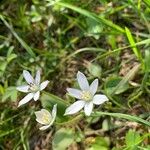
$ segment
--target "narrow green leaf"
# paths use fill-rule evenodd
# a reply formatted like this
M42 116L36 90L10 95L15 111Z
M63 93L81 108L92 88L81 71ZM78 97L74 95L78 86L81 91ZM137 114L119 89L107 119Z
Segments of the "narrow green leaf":
M145 72L150 72L150 50L148 49L146 50L145 51L145 57L144 61L145 63L144 64L145 68Z
M14 36L20 43L25 50L33 57L35 57L35 54L32 49L28 46L26 42L21 39L22 38L18 36L18 35L14 30L8 23L1 14L0 17L0 18L6 26L11 32Z
M12 120L20 115L21 115L25 112L20 112L22 113L19 113L16 115L10 117L6 119L1 121L0 124L1 125L2 125L11 120Z
M88 11L72 5L64 2L58 2L55 4L62 6L73 10L81 14L94 20L97 22L102 23L118 31L119 32L124 33L125 32L124 29L117 25L112 22L111 21L99 16L98 16L95 14Z
M91 60L94 61L98 59L101 59L108 56L118 52L126 49L131 47L131 48L135 46L142 45L150 44L150 39L146 39L146 40L141 41L134 44L135 45L130 45L123 47L115 49L111 51L105 52L104 54L98 55L95 59Z
M145 125L150 127L150 122L145 120L141 118L136 116L132 116L127 114L117 113L102 112L94 112L96 113L91 116L98 116L105 115L114 117L119 118L125 119L135 122Z
M135 42L132 35L130 31L126 26L125 28L126 34L130 44L132 47L132 49L134 53L139 60L142 60L142 56L140 50L135 46ZM133 45L134 45L134 46L133 47Z
M4 131L1 132L0 130L0 138L5 137L3 136L9 135L15 132L19 132L17 131L21 128L15 128L15 129Z
M150 0L143 0L146 5L150 8Z

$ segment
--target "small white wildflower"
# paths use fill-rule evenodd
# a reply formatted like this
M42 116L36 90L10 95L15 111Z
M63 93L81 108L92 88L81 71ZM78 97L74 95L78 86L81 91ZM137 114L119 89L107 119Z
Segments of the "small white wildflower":
M40 95L40 90L41 92L44 88L45 89L49 82L48 80L45 81L40 84L40 71L38 70L36 74L35 79L33 79L33 78L29 72L25 70L23 71L23 75L25 79L28 84L29 85L18 86L16 89L19 91L26 93L28 93L19 103L18 107L28 102L33 98L35 102L36 101L38 100Z
M105 95L99 94L97 94L95 95L96 92L98 87L98 79L96 79L92 82L90 86L85 75L82 73L78 71L77 76L78 83L81 89L81 90L76 89L72 88L67 88L68 93L72 96L78 99L78 101L77 101L67 108L65 112L65 115L75 114L76 113L82 109L84 106L84 111L87 116L90 116L91 112L92 114L93 105L99 105L105 102L106 101L108 101L108 99Z
M54 122L56 117L57 111L57 105L56 103L53 107L52 112L53 113L51 113L45 109L41 109L40 111L36 111L35 113L36 117L36 121L43 125L45 125L39 128L41 130L45 130L51 126Z

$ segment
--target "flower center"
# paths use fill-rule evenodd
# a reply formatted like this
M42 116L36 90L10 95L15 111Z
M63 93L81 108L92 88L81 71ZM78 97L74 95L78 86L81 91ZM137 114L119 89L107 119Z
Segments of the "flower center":
M35 92L39 91L39 86L35 84L30 84L30 88L28 89L32 92Z
M92 100L92 94L88 91L83 91L81 95L81 99L86 100L84 101L88 101Z
M49 115L45 114L44 114L42 118L42 119L45 124L49 124L51 119L50 117L49 119Z

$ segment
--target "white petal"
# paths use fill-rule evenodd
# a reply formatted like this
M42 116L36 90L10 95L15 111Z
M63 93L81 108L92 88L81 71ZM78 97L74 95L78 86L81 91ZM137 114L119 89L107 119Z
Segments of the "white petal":
M91 83L90 87L90 91L93 96L96 92L98 87L98 79L96 79Z
M52 119L50 123L50 127L52 125L55 120L57 112L57 105L56 103L53 107L52 114Z
M27 83L29 84L34 82L34 80L30 73L28 71L24 70L23 71L23 75Z
M49 120L49 124L50 122L52 117L50 112L49 111L45 109L41 109L42 114L48 116Z
M43 126L38 129L42 130L45 130L51 126L50 123L49 125Z
M89 84L85 75L79 71L78 70L77 77L78 83L80 87L83 91L88 91L89 89Z
M79 111L84 107L85 103L86 102L82 100L78 100L80 101L77 101L71 105L67 108L64 115L68 115L77 113Z
M81 97L82 92L80 90L72 88L67 88L68 93L72 96L78 99L82 98Z
M40 124L47 125L51 123L52 117L49 111L45 109L41 109L40 111L36 111L35 114L36 115L36 121L39 122ZM48 119L44 120L45 117ZM46 116L44 117L44 116Z
M40 90L41 90L45 89L49 82L48 80L45 81L40 84Z
M16 89L19 91L26 93L28 92L29 86L30 85L21 85L23 86L18 86Z
M52 114L52 118L55 118L57 113L57 105L56 103L53 107Z
M33 99L34 97L34 101L37 101L39 99L40 93L38 90L34 95Z
M92 112L93 106L93 102L90 102L86 103L84 107L84 111L86 115L86 116L90 116Z
M40 70L38 70L36 74L35 80L35 84L39 85L40 83Z
M30 93L24 97L19 103L18 107L28 102L33 98L34 94L32 93Z
M93 99L93 103L97 105L99 105L105 102L106 101L108 101L108 99L105 95L99 94L98 94L94 96Z
M35 113L36 117L36 121L40 123L41 124L45 125L45 121L44 123L42 119L43 117L43 115L41 111L36 111Z

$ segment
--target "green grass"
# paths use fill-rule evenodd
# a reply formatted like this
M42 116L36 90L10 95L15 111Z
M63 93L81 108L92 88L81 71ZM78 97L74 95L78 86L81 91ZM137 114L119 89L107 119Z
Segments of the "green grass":
M111 1L107 0L62 0L52 3L52 0L31 0L33 1L2 0L0 3L0 113L0 149L5 150L31 150L36 148L43 149L47 149L62 150L67 148L71 149L104 150L129 150L133 149L138 150L149 150L150 146L150 137L149 133L150 119L150 27L149 23L150 19L150 0L131 0L123 1L115 0ZM75 80L78 69L86 74L90 82L95 78L99 79L99 85L98 93L105 93L110 101L96 108L91 117L85 117L82 112L74 116L63 117L64 110L75 100L66 93L66 87L76 87L77 85ZM42 71L42 81L46 80L50 81L49 85L41 96L40 101L35 102L31 101L18 109L17 104L24 95L16 91L16 86L23 84L24 80L21 73L25 69L29 71L34 75L40 67ZM37 123L35 119L34 111L41 109L43 107L50 110L56 102L58 105L58 115L57 122L51 128L46 131L39 131Z

